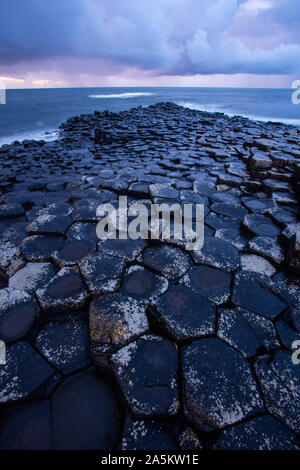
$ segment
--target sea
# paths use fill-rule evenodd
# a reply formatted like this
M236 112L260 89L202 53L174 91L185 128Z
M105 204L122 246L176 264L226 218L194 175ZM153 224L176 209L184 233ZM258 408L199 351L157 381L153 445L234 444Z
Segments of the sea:
M58 136L58 126L72 116L106 110L117 112L139 106L146 106L165 101L173 102L188 108L209 112L220 112L230 116L240 115L253 120L278 122L300 126L300 105L292 104L292 89L225 88L185 87L125 88L99 88L67 88L6 90L6 104L0 104L0 146L17 140L34 139L55 140Z

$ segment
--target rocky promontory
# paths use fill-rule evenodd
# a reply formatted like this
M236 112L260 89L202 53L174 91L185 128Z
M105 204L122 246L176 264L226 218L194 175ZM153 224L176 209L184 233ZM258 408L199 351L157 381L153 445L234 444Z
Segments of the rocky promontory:
M172 450L229 449L300 449L300 366L295 359L295 342L300 340L300 236L299 209L300 179L300 129L278 123L267 123L186 109L171 103L161 103L147 108L141 107L118 113L102 112L72 118L60 126L60 138L54 142L24 141L2 146L0 150L0 338L6 345L6 363L0 366L0 449L147 449ZM97 218L96 209L102 203L117 204L119 195L128 196L128 203L204 204L205 240L201 251L187 251L183 243L175 240L99 240L96 233Z

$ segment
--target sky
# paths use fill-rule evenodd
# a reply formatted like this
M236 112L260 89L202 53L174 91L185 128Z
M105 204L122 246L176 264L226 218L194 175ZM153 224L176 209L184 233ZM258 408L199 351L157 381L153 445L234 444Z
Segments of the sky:
M0 78L7 88L38 88L100 86L213 86L268 87L288 88L294 80L300 79L300 0L1 0L0 19Z

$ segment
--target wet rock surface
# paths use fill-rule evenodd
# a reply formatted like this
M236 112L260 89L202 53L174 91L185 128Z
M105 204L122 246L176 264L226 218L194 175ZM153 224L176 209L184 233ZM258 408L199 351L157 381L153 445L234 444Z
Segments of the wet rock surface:
M0 365L0 449L155 449L159 450L242 449L300 449L299 365L292 363L293 342L299 340L300 329L299 238L299 153L300 131L294 127L189 110L167 102L119 113L102 112L72 118L60 126L60 139L54 142L36 141L17 142L0 147L0 339L6 342L6 365ZM204 204L204 245L201 250L188 251L184 240L118 239L99 240L96 231L98 221L97 208L102 202L117 205L119 195L127 196L129 207L137 204Z

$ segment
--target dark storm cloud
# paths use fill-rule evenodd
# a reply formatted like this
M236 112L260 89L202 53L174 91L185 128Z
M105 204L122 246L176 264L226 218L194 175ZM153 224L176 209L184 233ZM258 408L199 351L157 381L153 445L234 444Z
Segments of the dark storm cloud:
M0 71L16 70L19 64L22 69L41 70L47 66L47 60L54 68L56 57L58 67L63 67L63 57L77 61L100 60L94 72L100 74L112 68L129 66L164 74L187 74L242 73L267 74L295 73L300 71L299 19L300 13L295 8L296 1L285 0L213 0L90 0L1 0L0 31ZM265 42L273 26L281 31L280 40L270 48L264 45L264 37L259 48L251 47L251 34L255 39L256 31L255 24L267 23ZM246 23L249 14L247 37L247 44L236 35L229 33L235 24L237 31L239 21Z

